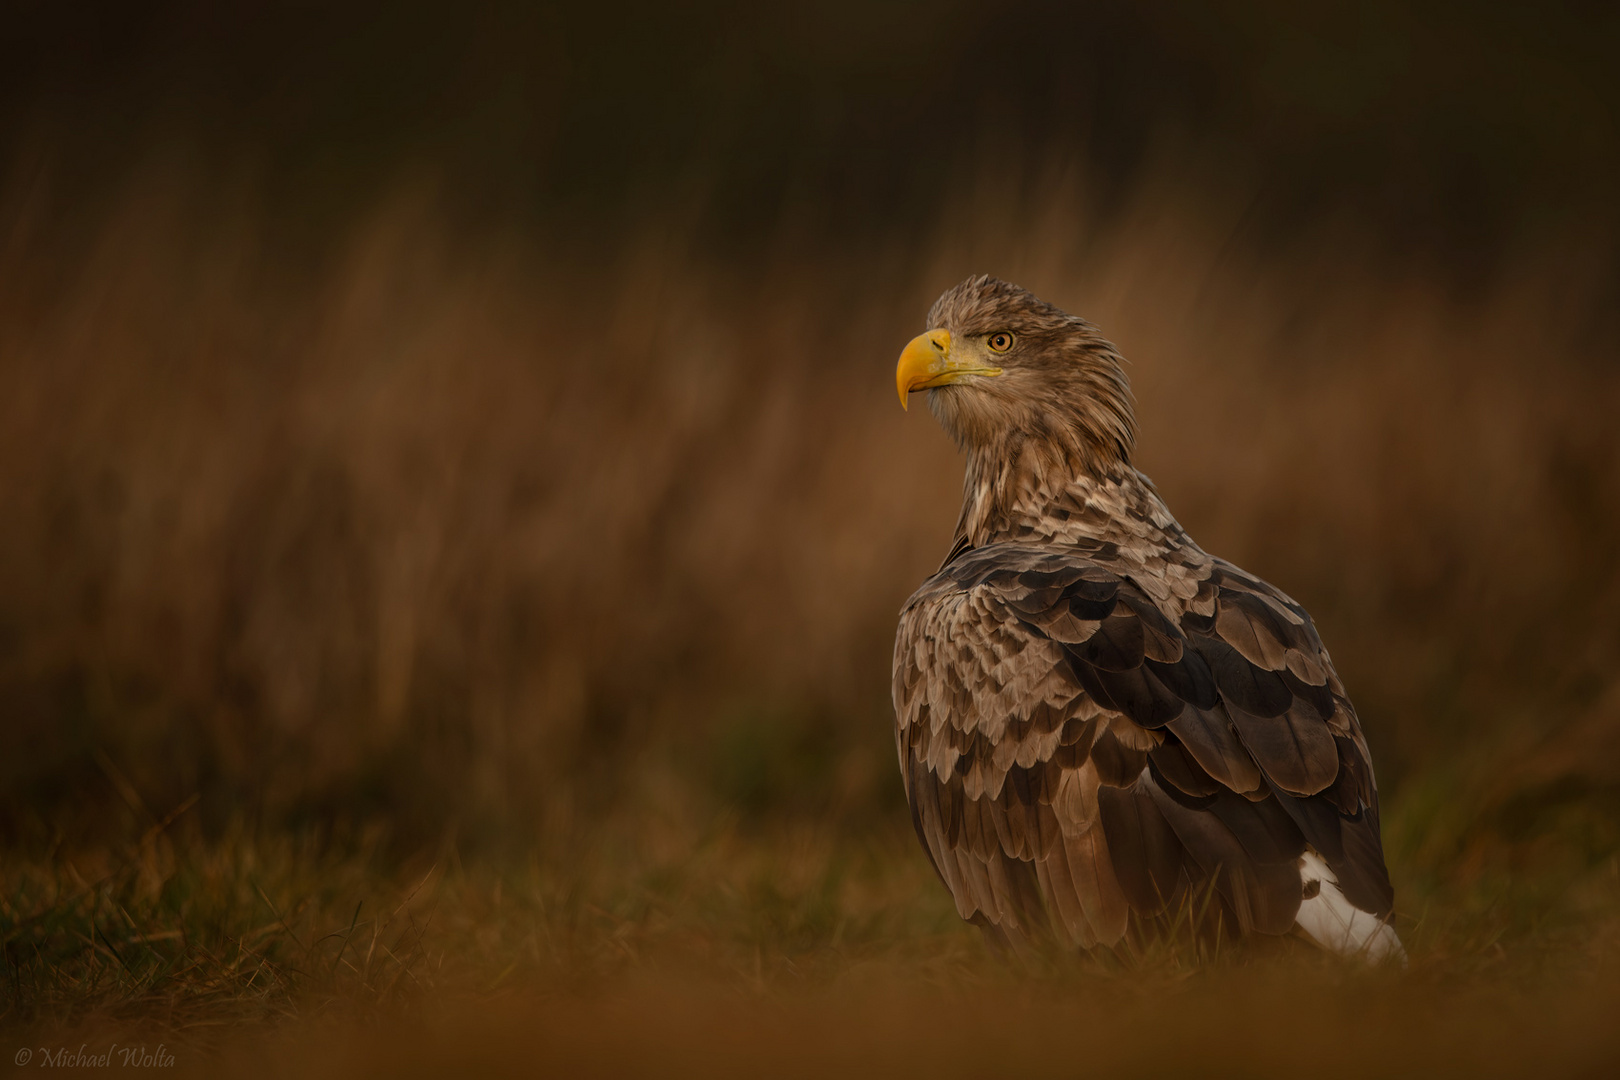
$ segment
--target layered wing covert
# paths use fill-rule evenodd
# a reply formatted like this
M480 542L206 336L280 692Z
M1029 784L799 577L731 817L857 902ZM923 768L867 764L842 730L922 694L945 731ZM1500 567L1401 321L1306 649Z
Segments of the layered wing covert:
M898 750L916 831L964 916L1015 942L1052 933L1081 946L1116 943L1127 932L1130 910L1150 919L1181 903L1195 885L1213 879L1222 908L1244 931L1287 932L1301 903L1299 859L1308 844L1321 853L1356 907L1387 916L1392 898L1379 843L1375 787L1360 727L1309 618L1293 600L1227 563L1208 559L1191 596L1167 602L1174 619L1139 586L1110 544L1063 546L1000 544L960 552L913 596L902 614L893 668Z

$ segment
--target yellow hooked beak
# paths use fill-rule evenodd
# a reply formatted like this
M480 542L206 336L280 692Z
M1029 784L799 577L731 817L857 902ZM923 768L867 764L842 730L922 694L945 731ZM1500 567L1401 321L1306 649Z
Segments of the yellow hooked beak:
M995 376L1002 374L1002 368L985 366L967 357L953 359L951 355L952 340L949 331L936 329L920 335L910 341L901 354L896 371L897 388L902 408L907 408L909 392L956 383L968 375Z

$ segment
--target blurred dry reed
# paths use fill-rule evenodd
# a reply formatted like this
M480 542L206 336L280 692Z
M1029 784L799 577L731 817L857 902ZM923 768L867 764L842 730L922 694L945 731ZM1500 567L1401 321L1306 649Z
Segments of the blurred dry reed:
M1264 252L1241 243L1243 202L1151 186L1108 223L1083 220L1062 177L1017 197L986 181L955 201L926 252L782 253L752 275L687 256L673 227L578 273L513 239L457 237L426 187L403 188L313 265L281 265L249 198L207 197L200 177L154 169L63 267L37 248L28 188L5 196L0 286L0 699L6 711L0 790L12 805L81 804L89 787L110 796L92 749L117 763L158 814L196 791L212 821L221 813L389 812L430 836L449 817L500 828L568 816L579 786L616 783L591 763L707 726L709 716L809 710L837 753L884 756L888 641L896 606L930 568L952 520L959 468L931 423L892 408L888 362L935 290L969 271L994 270L1094 319L1129 355L1144 429L1141 463L1201 542L1283 585L1315 611L1365 716L1388 781L1474 751L1505 728L1544 735L1595 716L1618 656L1620 445L1611 428L1620 389L1580 246L1524 252L1475 300L1449 298L1422 266L1388 266L1333 226Z

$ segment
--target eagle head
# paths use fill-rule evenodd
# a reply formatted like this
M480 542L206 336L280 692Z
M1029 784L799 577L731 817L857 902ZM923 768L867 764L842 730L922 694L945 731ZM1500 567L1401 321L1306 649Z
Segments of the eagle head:
M930 409L954 440L971 453L1043 443L1091 469L1129 462L1137 432L1129 385L1119 353L1088 321L1063 311L1014 284L984 275L971 277L943 293L930 310L926 331L907 343L896 368L896 384L903 408L911 392L927 390Z

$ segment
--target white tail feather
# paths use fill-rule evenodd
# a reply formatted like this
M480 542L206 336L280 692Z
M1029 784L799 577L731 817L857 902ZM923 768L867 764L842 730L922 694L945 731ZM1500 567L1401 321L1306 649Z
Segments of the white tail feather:
M1308 850L1300 858L1301 886L1308 891L1311 883L1317 883L1320 891L1302 902L1297 918L1298 927L1321 947L1342 955L1360 957L1375 963L1392 960L1404 965L1406 958L1405 951L1393 927L1385 920L1352 906L1339 887L1336 877L1326 863L1315 851Z

